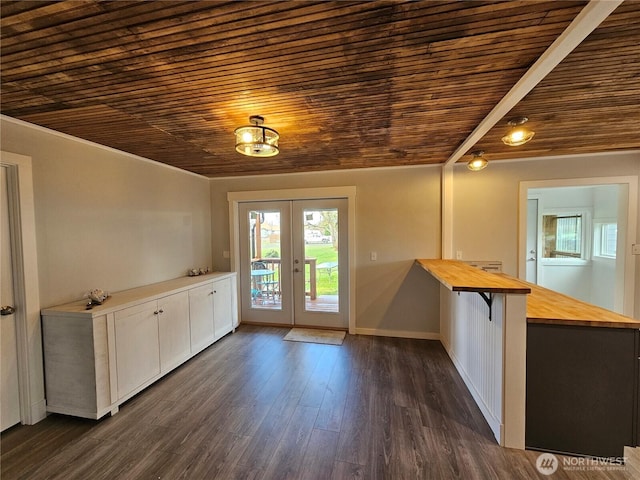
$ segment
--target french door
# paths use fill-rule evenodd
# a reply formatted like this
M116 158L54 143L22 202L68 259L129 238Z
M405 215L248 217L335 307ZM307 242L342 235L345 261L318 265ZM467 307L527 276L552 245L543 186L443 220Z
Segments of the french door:
M272 201L243 203L239 204L240 232L240 269L242 320L250 322L338 328L348 328L348 270L347 199L320 199L314 200Z

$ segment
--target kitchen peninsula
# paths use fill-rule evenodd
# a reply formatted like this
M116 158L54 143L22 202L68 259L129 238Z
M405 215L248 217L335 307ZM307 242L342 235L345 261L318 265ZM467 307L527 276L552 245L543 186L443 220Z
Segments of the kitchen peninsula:
M527 387L526 442L527 448L600 457L621 458L624 454L624 446L638 446L638 433L639 371L638 366L640 321L610 311L532 284L532 292L527 301Z
M619 458L623 456L624 446L637 446L639 428L639 370L638 366L640 321L607 310L505 275L485 272L460 261L448 260L417 260L416 263L440 281L440 323L441 341L491 427L500 445L516 448L526 448L572 454Z

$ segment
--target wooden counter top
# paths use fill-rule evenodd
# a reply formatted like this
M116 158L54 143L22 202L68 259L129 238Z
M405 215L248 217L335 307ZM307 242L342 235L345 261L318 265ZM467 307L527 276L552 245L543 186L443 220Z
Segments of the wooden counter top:
M481 292L519 294L529 294L527 298L527 322L560 325L585 326L619 328L635 328L640 329L640 321L539 286L509 276L501 273L489 273L458 260L419 259L415 262L452 291Z
M417 259L416 263L436 278L451 291L479 292L492 293L524 294L528 294L532 291L530 285L525 282L506 276L493 274L471 266L461 261L453 260L429 259Z
M531 294L527 299L527 322L559 325L586 326L618 328L633 328L640 329L640 321L576 299L554 291L532 284L528 284L531 288Z

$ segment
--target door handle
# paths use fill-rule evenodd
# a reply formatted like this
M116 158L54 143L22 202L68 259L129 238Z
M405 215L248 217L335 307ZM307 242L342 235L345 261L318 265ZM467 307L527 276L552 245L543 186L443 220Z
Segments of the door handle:
M0 315L2 316L6 316L14 314L16 310L15 307L11 306L3 306L1 307L0 308Z
M296 273L298 273L300 270L297 268L295 268L294 271Z

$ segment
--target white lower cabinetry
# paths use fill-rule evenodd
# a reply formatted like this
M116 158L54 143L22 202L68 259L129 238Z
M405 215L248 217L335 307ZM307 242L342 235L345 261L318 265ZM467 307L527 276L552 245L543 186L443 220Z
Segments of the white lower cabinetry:
M158 312L160 359L160 370L162 374L167 373L187 360L191 357L190 330L189 297L189 292L185 291L162 298L158 302Z
M187 277L117 293L100 306L87 311L83 301L42 310L47 411L97 419L108 413L117 413L119 405L234 329L237 325L236 273L217 273L200 277Z
M215 341L232 331L235 327L237 323L237 310L232 306L237 304L236 297L236 292L234 279L228 277L214 282L213 287L214 296L213 312Z
M114 321L117 382L118 388L117 393L119 398L125 397L160 373L160 359L157 308L157 301L152 301L116 312Z
M213 299L214 299L213 284L212 282L189 291L189 303L191 323L191 332L190 336L191 346L191 351L194 355L210 345L215 339Z

